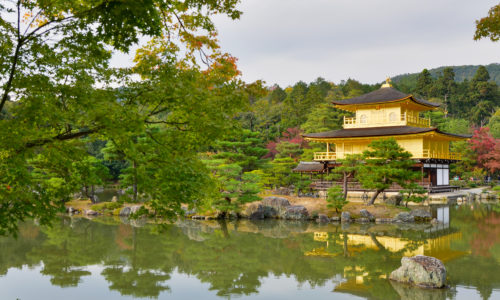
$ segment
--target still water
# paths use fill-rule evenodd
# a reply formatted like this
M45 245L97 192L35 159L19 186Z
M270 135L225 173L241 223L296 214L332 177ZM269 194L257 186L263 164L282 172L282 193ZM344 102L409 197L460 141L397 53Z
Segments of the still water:
M40 227L32 223L22 224L18 238L0 238L0 299L24 300L37 299L230 299L241 298L266 299L500 299L500 214L490 207L480 206L472 208L450 208L450 223L446 225L341 225L271 221L242 221L225 223L214 221L184 221L162 227L149 224L126 224L119 219L107 218L86 219L79 217L63 217L51 227ZM423 290L389 282L387 278L391 271L399 267L402 255L431 255L444 261L448 271L449 289L435 291Z

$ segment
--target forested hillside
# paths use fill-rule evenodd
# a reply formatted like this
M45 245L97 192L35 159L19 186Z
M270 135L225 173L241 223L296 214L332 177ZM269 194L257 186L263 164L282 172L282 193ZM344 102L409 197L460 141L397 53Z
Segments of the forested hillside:
M459 82L463 82L465 80L471 80L474 76L477 70L481 66L477 65L465 65L461 66L444 66L436 68L430 69L428 70L433 78L437 78L444 69L448 68L452 68L455 74L455 81ZM413 88L416 87L417 79L419 73L406 73L408 74L403 74L392 77L393 82L403 85L408 86ZM490 79L500 85L500 63L493 63L485 66L490 76Z

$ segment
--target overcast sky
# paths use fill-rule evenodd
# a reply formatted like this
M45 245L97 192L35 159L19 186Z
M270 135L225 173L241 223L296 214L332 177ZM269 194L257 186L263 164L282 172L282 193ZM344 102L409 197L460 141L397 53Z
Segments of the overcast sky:
M259 79L265 80L269 86L275 82L285 87L301 80L308 82L320 76L330 81L338 82L343 79L352 78L368 83L382 82L386 77L406 73L420 72L424 68L431 68L447 65L487 64L500 61L500 42L494 43L487 40L474 42L475 20L487 15L488 9L499 2L492 0L243 0L239 7L243 12L242 19L235 21L219 16L215 20L218 27L222 48L239 59L238 65L243 74L243 79L249 82Z
M500 42L494 43L488 40L474 41L475 21L487 15L489 9L497 4L499 0L242 0L239 7L243 14L240 20L233 21L223 16L216 16L215 21L218 28L222 49L239 59L238 64L244 80L250 83L261 78L269 86L275 83L285 87L301 80L309 82L320 76L337 83L344 79L353 78L365 83L383 82L387 76L418 72L425 68L453 65L474 65L500 62ZM118 66L131 65L131 55L115 54L111 65Z

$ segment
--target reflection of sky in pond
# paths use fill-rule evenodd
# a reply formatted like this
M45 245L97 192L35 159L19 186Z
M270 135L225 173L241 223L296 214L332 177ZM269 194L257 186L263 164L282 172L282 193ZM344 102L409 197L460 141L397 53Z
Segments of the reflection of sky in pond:
M41 274L41 267L16 269L11 269L5 278L0 277L0 294L3 299L37 300L42 299L68 299L73 300L104 299L103 294L107 300L122 299L138 299L131 296L124 296L116 291L109 291L107 281L100 275L104 267L96 265L84 268L93 275L84 277L78 287L69 287L63 288L51 285L49 277ZM278 276L271 275L263 279L258 293L247 296L238 296L233 298L243 299L247 298L256 299L269 299L282 300L297 299L338 299L363 299L352 295L336 293L332 296L332 289L336 284L335 279L321 287L312 287L308 284L299 285L294 277ZM172 288L159 294L158 299L220 299L214 291L209 291L209 284L200 282L195 276L186 275L176 270L171 274L172 278L165 283Z

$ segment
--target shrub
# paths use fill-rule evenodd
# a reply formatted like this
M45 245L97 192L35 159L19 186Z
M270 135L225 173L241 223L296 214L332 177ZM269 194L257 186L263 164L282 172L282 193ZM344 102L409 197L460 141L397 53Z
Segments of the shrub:
M343 191L341 187L337 185L333 185L333 186L329 188L327 194L327 198L326 200L328 204L327 205L328 208L335 208L336 212L338 213L348 202L344 197Z

